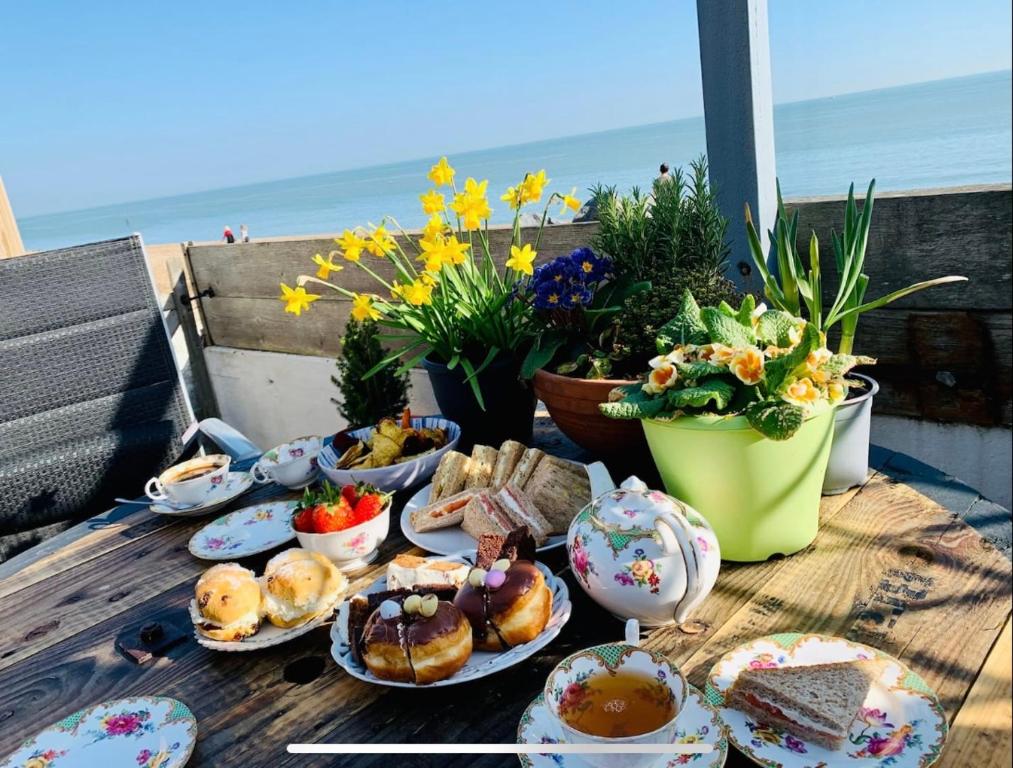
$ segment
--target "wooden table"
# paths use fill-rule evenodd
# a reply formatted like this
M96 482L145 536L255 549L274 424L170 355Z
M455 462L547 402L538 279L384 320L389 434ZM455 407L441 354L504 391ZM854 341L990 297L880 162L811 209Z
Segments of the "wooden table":
M513 742L520 713L542 688L547 674L562 657L585 646L622 638L622 625L589 600L566 571L574 607L572 618L555 642L520 667L471 684L427 690L399 690L365 684L342 673L330 658L327 628L322 628L288 644L255 653L215 653L188 639L144 666L127 660L114 648L115 637L152 619L188 627L187 608L197 576L209 565L190 556L186 541L207 520L179 521L120 507L0 569L0 756L41 727L89 704L130 695L168 695L184 701L199 719L199 742L190 766L390 766L516 766L514 757L311 757L286 754L288 742ZM874 449L875 472L863 488L823 500L821 532L804 552L758 565L724 565L715 589L696 614L692 633L673 627L650 632L644 644L671 657L699 687L714 661L734 646L757 636L794 629L840 635L881 648L906 662L938 692L952 727L940 766L1008 766L1011 743L1011 605L1010 514L965 486L905 456ZM357 589L371 582L395 553L409 548L395 524L377 566L352 584ZM561 455L577 455L575 447L543 423L539 429L539 444ZM565 552L545 558L558 573L566 572ZM280 495L269 487L247 497L250 501ZM746 765L745 758L732 752L728 766ZM245 563L261 569L266 556Z

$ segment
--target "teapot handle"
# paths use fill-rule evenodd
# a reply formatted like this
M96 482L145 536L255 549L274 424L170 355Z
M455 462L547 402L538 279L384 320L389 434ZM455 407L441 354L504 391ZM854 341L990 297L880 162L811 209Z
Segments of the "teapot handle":
M627 645L637 647L640 643L640 630L639 621L635 618L629 618L625 625L625 642Z
M690 613L706 595L700 572L700 563L693 528L681 515L676 515L669 512L659 512L655 520L655 527L661 537L663 549L667 555L680 555L685 565L686 573L686 590L681 600L675 605L674 618L676 623L681 624L686 621Z

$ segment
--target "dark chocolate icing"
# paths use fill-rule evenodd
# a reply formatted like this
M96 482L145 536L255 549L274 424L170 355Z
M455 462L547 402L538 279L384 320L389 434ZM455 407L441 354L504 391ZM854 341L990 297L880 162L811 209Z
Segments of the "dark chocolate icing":
M532 589L536 583L540 572L532 562L516 561L505 573L506 579L502 587L496 590L490 590L485 587L476 588L468 582L463 583L453 603L465 615L472 627L474 637L476 641L484 640L490 627L496 633L504 647L508 647L500 635L497 625L497 617L503 614Z
M399 644L403 647L407 646L409 652L412 647L426 644L441 636L453 633L460 624L460 613L450 602L440 601L434 616L428 618L417 614L406 614L390 619L382 619L378 610L373 613L366 625L363 635L363 645L367 652L370 644L375 643Z

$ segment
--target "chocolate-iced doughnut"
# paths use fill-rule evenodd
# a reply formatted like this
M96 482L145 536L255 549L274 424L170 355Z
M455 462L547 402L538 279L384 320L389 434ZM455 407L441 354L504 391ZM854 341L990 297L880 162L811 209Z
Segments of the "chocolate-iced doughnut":
M502 559L487 573L477 568L458 592L453 603L467 618L472 628L475 648L480 650L501 651L533 640L545 628L551 614L552 596L542 573L533 563L518 560L506 567L507 561ZM498 569L502 576L494 576Z

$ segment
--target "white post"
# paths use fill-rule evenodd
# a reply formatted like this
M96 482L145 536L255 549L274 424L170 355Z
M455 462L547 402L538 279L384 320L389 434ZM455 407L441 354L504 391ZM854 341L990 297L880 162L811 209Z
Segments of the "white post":
M765 248L769 245L766 231L772 226L776 213L776 180L767 6L766 0L697 0L697 7L707 150L711 183L717 194L720 208L729 221L728 236L731 247L728 274L741 290L762 290L762 281L752 265L744 224L744 204L748 202Z

